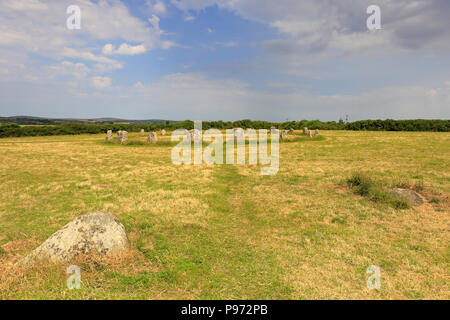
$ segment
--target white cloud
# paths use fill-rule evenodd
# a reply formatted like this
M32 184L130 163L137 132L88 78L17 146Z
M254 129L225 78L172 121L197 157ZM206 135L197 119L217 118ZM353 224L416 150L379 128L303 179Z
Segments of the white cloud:
M161 44L161 48L166 50L174 46L178 46L177 45L175 42L171 41L167 41L169 40L165 41L162 41ZM180 47L182 47L181 45Z
M366 12L367 7L373 3L369 0L356 0L349 4L347 0L337 0L333 1L325 0L281 0L275 2L271 0L172 0L172 4L188 13L190 10L199 11L216 4L221 8L231 11L246 19L258 21L271 26L288 37L286 41L292 41L303 46L302 52L299 56L315 55L319 51L338 49L344 47L346 53L361 53L363 49L369 51L379 45L381 37L384 46L390 48L386 51L390 52L395 49L435 48L448 51L450 47L450 3L446 0L378 0L377 5L381 6L382 18L382 29L376 39L367 34L366 21L368 16ZM330 57L336 57L334 52Z
M103 89L107 89L111 87L112 81L112 79L108 77L96 76L92 78L91 79L91 85L95 88Z
M9 1L5 3L5 6L12 9L17 10L43 10L47 9L47 5L43 3L38 0L23 0L21 1Z
M119 62L115 60L102 56L98 56L89 51L84 51L72 48L64 48L61 54L64 57L77 59L81 59L89 61L98 62L94 66L98 72L102 73L104 72L123 68L123 65Z
M196 19L194 16L186 16L184 19L184 21L192 21Z
M114 54L114 46L111 44L105 44L102 50L102 53L105 55L110 55Z
M53 65L49 67L50 72L50 76L53 78L56 76L64 75L68 75L71 76L77 80L81 79L86 78L91 71L89 67L88 67L83 63L73 63L69 61L64 61L57 65Z
M159 0L154 1L150 0L145 1L150 8L150 11L159 15L163 15L167 13L167 9L163 1Z
M80 6L82 18L82 26L80 30L68 30L65 23L67 2L52 0L43 1L31 0L21 1L0 1L0 8L0 54L8 56L10 61L9 66L2 69L0 80L16 81L24 77L25 73L17 71L15 66L22 65L26 62L29 72L36 72L33 76L39 76L40 63L35 59L29 59L28 56L41 56L57 61L70 59L72 63L83 62L98 74L123 68L123 63L102 55L106 54L131 55L140 54L158 47L167 49L177 44L171 41L162 39L163 32L159 27L159 18L155 15L148 21L142 20L132 15L126 5L120 1L113 1L101 0L97 1L85 0L77 0L76 4ZM100 47L113 41L123 40L122 44L117 48L105 46L103 54L99 54L93 44ZM155 2L157 10L162 10L162 6ZM5 79L2 75L8 75Z
M212 33L213 31L213 29L209 28L207 28L207 32L209 33Z
M147 51L144 45L139 45L133 46L126 43L122 43L117 50L113 48L115 47L111 44L107 44L103 47L102 52L103 54L108 55L118 54L119 55L135 55L144 53Z
M288 93L266 92L251 89L247 84L241 81L230 79L211 79L200 73L177 73L165 77L153 83L145 84L139 82L131 88L120 88L120 94L134 97L133 103L136 107L135 112L149 112L153 115L159 115L176 119L200 119L207 120L216 119L231 120L247 118L268 120L305 119L337 120L348 113L352 120L362 119L409 118L450 118L450 110L447 105L450 100L450 88L434 88L418 86L409 86L387 87L365 91L358 94L346 95L319 95L301 91L292 90Z
M394 86L370 90L349 95L334 95L316 94L284 88L283 92L272 92L253 89L246 83L232 79L218 79L210 78L201 73L175 73L151 83L138 82L131 87L113 86L111 78L98 76L87 78L89 86L96 91L73 90L64 83L45 84L41 81L18 86L9 83L0 87L0 94L5 105L14 100L15 106L13 110L4 109L3 113L24 114L43 114L45 110L51 116L79 116L92 117L105 115L141 119L152 117L178 120L191 119L214 120L233 120L246 118L277 121L283 121L287 118L294 120L307 119L336 120L348 114L351 120L386 118L402 119L409 118L450 118L450 87L441 88L421 86ZM57 101L66 101L64 110L55 107ZM430 97L430 89L435 91ZM43 104L50 107L44 110ZM128 108L122 108L125 102Z

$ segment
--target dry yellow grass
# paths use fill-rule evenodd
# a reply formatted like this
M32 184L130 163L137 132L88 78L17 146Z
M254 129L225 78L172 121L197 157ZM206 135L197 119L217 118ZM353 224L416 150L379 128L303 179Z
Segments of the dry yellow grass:
M177 166L171 163L169 137L162 137L157 145L120 145L104 143L102 135L65 136L0 139L0 278L0 298L113 299L233 298L342 299L382 299L449 298L449 251L450 133L323 131L324 140L312 141L302 138L280 144L280 170L276 176L261 176L258 166L205 165ZM125 224L132 248L123 257L99 262L85 261L78 262L82 268L82 289L70 291L66 287L66 265L44 265L26 270L17 270L13 264L65 224L81 214L98 210L109 210ZM353 172L362 170L387 186L400 180L411 184L422 182L427 203L421 207L401 210L354 195L344 183ZM366 267L377 264L381 269L381 291L366 289ZM144 142L146 138L132 133L129 140Z

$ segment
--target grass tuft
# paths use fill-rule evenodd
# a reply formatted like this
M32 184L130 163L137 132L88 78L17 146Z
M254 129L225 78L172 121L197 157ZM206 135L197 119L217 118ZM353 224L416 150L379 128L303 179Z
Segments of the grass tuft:
M372 202L390 205L396 209L406 209L410 208L409 204L404 200L388 192L379 181L376 181L370 177L365 173L360 172L356 172L347 179L347 183L349 187L353 189L356 194L369 198Z
M366 175L365 173L357 172L347 179L347 183L350 187L355 188L355 193L356 193L362 196L368 196L374 188L374 184L371 178Z

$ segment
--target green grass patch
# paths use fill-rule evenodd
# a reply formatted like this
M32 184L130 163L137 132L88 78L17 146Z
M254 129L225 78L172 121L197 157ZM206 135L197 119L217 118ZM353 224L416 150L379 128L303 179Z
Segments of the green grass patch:
M391 206L397 209L406 209L410 208L409 204L404 200L388 192L384 186L379 181L375 180L365 173L361 172L355 172L346 181L348 186L357 194L367 198L376 203L386 204Z

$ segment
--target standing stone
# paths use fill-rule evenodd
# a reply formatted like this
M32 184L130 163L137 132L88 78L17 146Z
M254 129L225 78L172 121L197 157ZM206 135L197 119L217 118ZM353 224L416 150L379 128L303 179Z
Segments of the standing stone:
M308 134L308 129L309 128L305 127L303 129L303 134Z
M277 134L278 131L279 130L275 128L277 127L272 126L270 130L270 133L273 134Z
M161 132L162 137L163 136L166 135L166 130L162 129Z
M120 139L120 138L122 134L122 130L118 130L120 131L117 131L117 135L119 139Z
M287 138L288 134L286 130L282 130L280 134L280 139L283 140Z
M316 137L319 136L319 131L317 128L315 131L315 135Z
M309 138L313 138L312 130L309 130L308 128L307 133L307 134Z
M150 132L148 135L147 142L150 144L156 144L157 142L157 136L156 132Z
M201 131L197 129L193 129L189 130L191 141L201 141L202 139L201 135Z
M194 142L201 142L202 140L201 131L196 129L193 129L192 134L191 132L191 137Z
M140 136L144 136L145 135L145 131L146 130L142 129L140 131Z
M234 135L236 139L243 139L244 137L244 130L241 128L237 128L233 129L234 131Z
M290 134L293 134L294 133L294 129L292 128L290 128L289 131Z
M46 241L24 258L18 262L18 265L30 265L43 260L49 260L55 262L67 262L78 256L92 253L104 255L115 252L118 252L127 248L128 242L125 229L118 219L114 217L111 213L98 211L79 216L74 220L49 237Z
M122 144L126 144L128 141L128 132L126 131L121 131L121 133L119 137L119 143Z
M106 141L112 141L112 130L108 130L107 133Z

